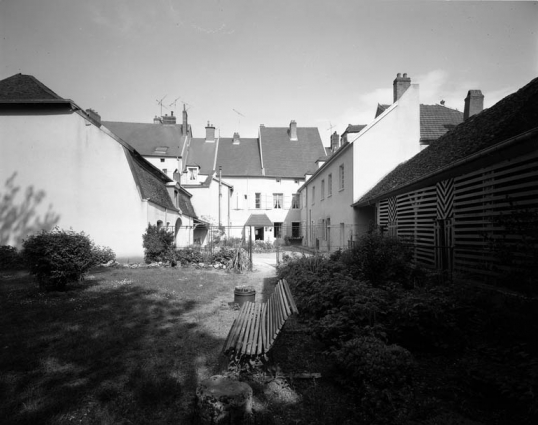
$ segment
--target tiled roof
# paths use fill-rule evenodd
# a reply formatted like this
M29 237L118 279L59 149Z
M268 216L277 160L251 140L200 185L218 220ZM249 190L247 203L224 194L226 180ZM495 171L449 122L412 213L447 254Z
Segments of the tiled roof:
M386 109L390 107L390 105L386 104L378 104L375 117L376 118L383 113Z
M357 133L359 132L367 126L365 125L355 125L349 124L344 133Z
M245 226L273 226L273 222L270 220L266 214L251 214L249 218L247 220L245 224Z
M432 143L426 148L405 163L401 164L392 171L360 199L356 204L364 204L426 177L432 174L449 168L455 163L492 146L537 127L538 123L538 77L524 87L503 99L493 106L471 117Z
M421 142L430 142L437 139L463 121L463 113L459 111L440 105L428 105L420 104L420 138Z
M261 176L262 172L260 155L258 139L254 138L241 138L239 145L233 145L233 138L220 138L216 164L216 169L222 165L222 176Z
M177 211L169 195L165 184L170 181L170 179L153 167L138 154L135 152L127 152L131 168L140 189L142 198L147 199L151 202L165 208Z
M197 218L197 216L193 206L190 199L192 195L189 194L186 190L182 189L181 188L179 192L178 201L179 207L183 214L190 217Z
M30 75L17 74L0 81L0 101L41 100L65 100L41 83L34 77Z
M302 178L316 160L326 154L317 128L297 128L298 141L290 141L290 139L287 126L283 128L273 127L260 127L260 133L262 150L263 164L266 176L297 177Z
M185 155L184 162L185 166L200 166L200 174L210 174L213 172L216 148L217 146L217 142L205 142L205 139L197 138L191 140L188 150Z
M140 123L118 122L103 121L102 124L115 134L128 143L144 156L159 156L176 157L181 154L185 141L185 137L181 135L181 125L168 125L148 123ZM165 154L159 152L159 148L168 147Z

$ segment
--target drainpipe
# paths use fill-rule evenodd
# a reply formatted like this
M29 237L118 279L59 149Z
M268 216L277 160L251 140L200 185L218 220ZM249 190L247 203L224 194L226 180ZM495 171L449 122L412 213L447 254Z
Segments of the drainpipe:
M218 210L218 214L219 230L219 232L222 225L221 218L221 197L222 199L221 187L222 185L221 180L222 166L219 166L219 191Z

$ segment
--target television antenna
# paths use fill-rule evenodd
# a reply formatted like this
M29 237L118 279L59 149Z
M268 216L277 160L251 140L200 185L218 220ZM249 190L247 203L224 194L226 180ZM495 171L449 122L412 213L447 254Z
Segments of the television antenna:
M181 98L177 97L179 98L174 99L174 101L167 106L171 107L173 104L175 110L177 106L177 101Z
M233 108L232 109L237 115L238 113L238 128L239 132L241 130L240 125L241 120L240 117L242 117L247 118L242 113L237 110Z
M163 101L167 96L166 94L164 97L159 100L156 100L157 104L160 105L160 116L162 116L162 108L168 109L167 107L163 105Z
M333 128L337 127L331 124L333 123L330 121L329 122L330 125L329 128L326 130L330 131L331 135L332 133Z

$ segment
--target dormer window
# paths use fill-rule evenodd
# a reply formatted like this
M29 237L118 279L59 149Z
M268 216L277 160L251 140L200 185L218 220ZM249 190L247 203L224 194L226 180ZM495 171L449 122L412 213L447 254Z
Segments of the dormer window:
M197 167L187 167L189 181L197 181L198 176L198 172L199 168Z

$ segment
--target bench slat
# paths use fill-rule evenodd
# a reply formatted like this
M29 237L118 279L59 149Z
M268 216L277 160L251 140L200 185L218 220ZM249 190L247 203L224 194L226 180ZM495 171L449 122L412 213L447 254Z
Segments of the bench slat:
M240 352L246 353L246 350L248 342L248 337L249 335L251 322L253 318L253 312L255 308L255 304L253 303L249 303L248 315L247 320L245 326L245 331L243 335L241 337L239 343L237 347Z
M246 331L246 325L247 325L250 314L249 314L254 303L246 302L242 305L246 306L244 316L238 336L237 340L234 343L232 347L233 348L237 351L241 347Z
M266 319L266 308L267 304L265 302L263 305L262 303L261 317L260 330L259 334L258 345L256 353L258 355L262 354L266 346L266 337L265 333Z
M288 296L288 297L292 311L293 312L296 314L300 313L299 312L297 308L296 304L292 295L291 290L288 283L285 279L282 279L283 286Z
M248 307L245 302L242 306L238 316L235 320L230 331L226 342L224 352L228 351L230 348L234 347L237 340L239 336L243 322L246 318L245 313Z
M252 346L250 352L250 353L254 354L257 352L259 335L260 333L260 322L262 319L261 312L262 308L262 304L258 303L257 305L256 314L256 318L253 337L252 340Z
M285 314L285 320L287 320L291 314L291 310L288 304L288 301L284 290L283 285L279 285L279 294L283 308L284 316Z

